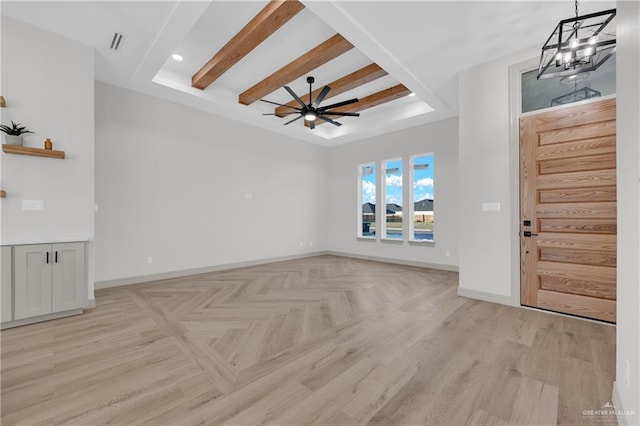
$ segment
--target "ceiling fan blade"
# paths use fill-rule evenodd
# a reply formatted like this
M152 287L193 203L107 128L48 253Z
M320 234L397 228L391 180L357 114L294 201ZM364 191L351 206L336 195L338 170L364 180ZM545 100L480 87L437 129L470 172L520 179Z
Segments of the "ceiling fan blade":
M324 121L332 124L336 126L341 126L342 124L322 115L318 115L318 118L322 119Z
M317 108L321 111L326 111L330 109L355 103L359 101L359 99L355 98L348 100L329 105L319 108Z
M307 106L302 100L290 87L286 86L284 86L284 87L295 100L304 108Z
M315 119L313 122L312 120L309 124L310 129L314 129L315 127Z
M346 116L359 117L360 115L360 113L347 112L340 112L338 111L334 112L328 111L323 112L324 116L325 115Z
M260 101L276 105L289 108L294 109L298 111L301 109L299 108L294 107L287 105L278 103L263 99L260 99Z
M286 123L283 124L286 125L287 125L303 117L304 116L300 115L299 116L291 120Z
M296 111L290 111L292 112L281 113L283 114L275 113L264 113L261 115L265 116L269 115L278 116L285 116L293 114L297 114L300 112Z
M319 106L319 105L324 99L328 93L331 89L329 86L324 86L320 93L318 95L314 103L315 106Z

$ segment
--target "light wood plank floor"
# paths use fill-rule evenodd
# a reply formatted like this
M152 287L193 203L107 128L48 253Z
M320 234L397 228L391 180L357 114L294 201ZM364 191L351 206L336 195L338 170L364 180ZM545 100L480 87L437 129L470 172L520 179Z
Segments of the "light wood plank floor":
M610 400L615 361L615 330L613 326L457 297L457 273L407 267L331 256L317 257L106 290L96 291L97 307L84 315L1 331L2 424L153 425L229 424L234 425L268 424L281 425L318 424L344 425L569 424L615 424L615 419L585 417L582 410L596 410Z

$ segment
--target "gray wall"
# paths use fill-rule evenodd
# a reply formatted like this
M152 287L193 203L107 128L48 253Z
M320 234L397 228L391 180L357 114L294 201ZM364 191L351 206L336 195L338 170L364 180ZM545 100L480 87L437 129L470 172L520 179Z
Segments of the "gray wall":
M511 219L519 204L518 195L512 189L518 178L512 175L514 163L517 170L517 157L513 155L516 149L510 135L510 90L509 67L535 57L537 50L527 49L463 71L459 76L459 147L460 211L460 293L466 295L509 304L518 304L518 294L513 289L513 269L519 269L519 263L513 264L512 253L513 237L518 235L518 229L512 226ZM500 203L500 212L487 212L482 210L482 203Z
M96 217L96 282L297 255L326 250L326 152L324 148L284 137L178 104L102 83L96 82L96 201L99 207ZM153 264L147 264L147 256L153 257Z
M2 17L2 93L7 103L7 108L2 109L2 123L10 125L11 121L19 122L35 132L24 136L24 146L43 148L45 138L52 138L54 149L66 151L66 160L4 154L0 156L2 188L7 191L7 198L2 201L2 243L82 238L87 239L93 235L93 163L94 133L93 48L15 21L9 18ZM44 201L43 211L23 211L20 204L23 199Z
M328 202L329 210L327 231L329 235L328 250L359 256L384 258L409 263L419 263L456 269L458 265L458 180L457 153L457 119L454 118L351 143L332 148L329 153L328 170L329 194ZM379 170L382 160L401 158L407 163L411 155L434 152L434 209L435 225L434 232L435 244L431 245L391 242L378 240L374 241L357 239L357 211L359 200L357 185L359 164L375 161ZM380 194L380 179L378 179L377 191L378 205L382 205ZM405 185L403 199L408 200L408 189ZM405 234L409 231L405 228Z
M627 425L640 425L640 228L640 87L639 83L640 67L640 6L639 2L619 1L617 5L618 47L617 85L620 89L617 98L617 112L618 228L617 305L616 390L623 409L635 411L635 415L626 416Z

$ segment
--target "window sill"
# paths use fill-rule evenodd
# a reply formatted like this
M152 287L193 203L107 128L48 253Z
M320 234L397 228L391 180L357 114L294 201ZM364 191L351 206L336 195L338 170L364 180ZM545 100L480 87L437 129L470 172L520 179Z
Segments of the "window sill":
M404 242L404 240L403 239L391 238L381 238L381 241L385 243L390 243L403 244Z
M363 236L357 236L356 239L360 241L376 241L377 238L374 236L369 237Z
M435 246L435 241L433 240L409 240L409 244L411 245L420 246L428 246L432 247Z

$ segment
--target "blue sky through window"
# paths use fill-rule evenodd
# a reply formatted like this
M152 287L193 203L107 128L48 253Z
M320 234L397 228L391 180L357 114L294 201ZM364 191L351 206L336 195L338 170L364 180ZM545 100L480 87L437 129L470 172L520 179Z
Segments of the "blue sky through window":
M427 155L414 157L414 165L418 165L418 169L414 167L413 191L413 201L416 202L425 199L433 199L433 155ZM425 168L419 167L419 165L426 165L428 166Z
M362 204L369 203L376 204L376 169L375 164L369 164L362 166L362 192L361 196L362 200Z
M414 203L424 199L433 199L433 154L414 157L414 165L422 165L426 164L427 168L422 168L414 169L414 179L412 185ZM402 160L396 160L385 163L386 169L399 168L398 173L385 174L386 194L386 202L402 205ZM362 203L376 203L376 169L375 164L368 164L363 166L362 179Z
M384 163L386 168L385 173L385 202L388 204L396 204L402 207L402 160L392 160Z

